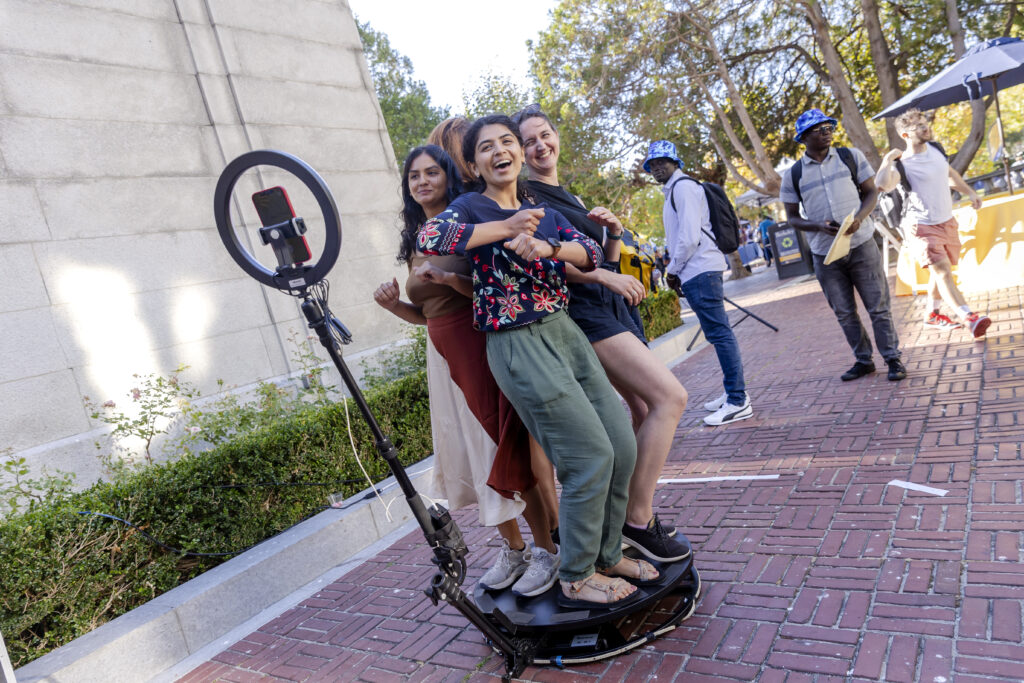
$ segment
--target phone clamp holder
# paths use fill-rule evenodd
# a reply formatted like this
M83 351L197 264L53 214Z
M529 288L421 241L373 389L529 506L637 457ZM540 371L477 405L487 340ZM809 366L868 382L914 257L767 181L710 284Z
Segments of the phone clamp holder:
M282 270L286 268L294 269L301 260L294 252L290 242L305 234L307 230L304 220L300 217L293 217L288 221L260 228L258 232L263 245L270 245L273 249L278 262L277 274L281 274Z

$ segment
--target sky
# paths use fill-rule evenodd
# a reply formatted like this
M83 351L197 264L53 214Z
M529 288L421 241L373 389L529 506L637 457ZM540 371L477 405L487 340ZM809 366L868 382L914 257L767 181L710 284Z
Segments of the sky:
M368 21L375 30L387 34L393 48L412 60L415 79L425 81L434 106L449 106L454 114L464 111L463 90L472 91L482 76L490 71L508 77L529 90L533 86L528 76L529 62L526 41L535 37L550 24L549 12L558 4L556 0L517 0L513 2L495 2L491 0L443 0L432 2L417 2L413 0L349 0L349 4L360 23Z

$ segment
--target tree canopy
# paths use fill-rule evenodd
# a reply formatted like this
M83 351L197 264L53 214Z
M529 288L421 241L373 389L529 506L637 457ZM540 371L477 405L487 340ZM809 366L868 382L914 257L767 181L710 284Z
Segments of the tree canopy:
M827 3L803 0L563 0L533 47L531 65L540 101L561 125L563 166L575 191L605 193L611 180L630 182L635 192L648 181L637 169L647 141L661 137L675 141L686 169L708 180L727 181L735 193L751 189L775 195L780 180L776 165L803 152L792 137L797 114L815 105L841 121L837 143L857 146L877 165L881 154L898 141L882 122L870 122L870 117L962 54L962 45L998 35L1024 34L1023 2L990 3L983 0L838 0ZM975 158L974 173L991 169L986 154L976 154L987 111L979 103L976 114L969 105L940 112L938 123L951 150L964 149L953 164L963 169Z
M607 205L640 230L660 234L660 193L640 167L648 141L663 138L675 141L686 170L701 178L727 185L734 195L753 189L773 196L779 190L779 165L802 154L802 146L793 139L795 117L815 106L841 121L836 143L857 146L875 163L890 146L902 146L892 127L869 118L961 55L969 45L994 36L1024 36L1024 0L832 0L570 0L561 0L547 27L530 46L534 93L527 92L503 76L489 73L462 96L468 118L494 112L512 113L531 101L539 102L558 128L561 139L560 177L588 205ZM386 37L363 23L359 28L398 159L449 113L431 106L424 83L413 79L411 62L391 48ZM995 169L982 141L995 116L989 100L938 110L934 125L958 169L972 176ZM1001 99L1009 149L1024 146L1023 115L1020 97Z

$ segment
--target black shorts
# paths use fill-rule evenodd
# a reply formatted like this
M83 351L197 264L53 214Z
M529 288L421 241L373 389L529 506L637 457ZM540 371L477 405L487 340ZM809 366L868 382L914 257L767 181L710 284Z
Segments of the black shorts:
M568 309L569 314L592 344L624 332L630 332L646 345L647 340L644 334L640 317L636 307L629 306L622 297L601 285L589 284L569 284L570 299Z

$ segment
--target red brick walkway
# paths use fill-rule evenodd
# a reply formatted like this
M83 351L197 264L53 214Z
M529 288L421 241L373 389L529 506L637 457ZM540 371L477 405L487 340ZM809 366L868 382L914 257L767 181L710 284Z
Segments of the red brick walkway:
M760 275L765 290L753 293L743 280L728 294L781 328L777 334L749 319L737 328L755 418L726 428L703 428L700 404L721 392L720 372L712 349L707 347L674 370L692 396L665 470L665 478L778 475L773 479L663 484L654 503L662 516L674 521L693 542L705 590L695 615L678 629L645 648L608 661L571 669L527 668L523 679L541 681L857 681L928 682L1021 681L1023 676L1024 520L1024 338L1021 315L1023 287L971 297L971 303L994 318L986 342L974 343L966 333L925 330L920 324L923 299L895 298L894 308L909 376L904 382L888 382L883 372L844 384L837 378L854 360L814 280L780 288L769 273ZM422 593L434 571L418 531L194 670L182 681L494 681L504 668L472 627L451 608L434 608ZM470 587L496 553L496 534L476 527L474 511L457 516L473 549ZM897 479L948 491L945 497L888 484Z

